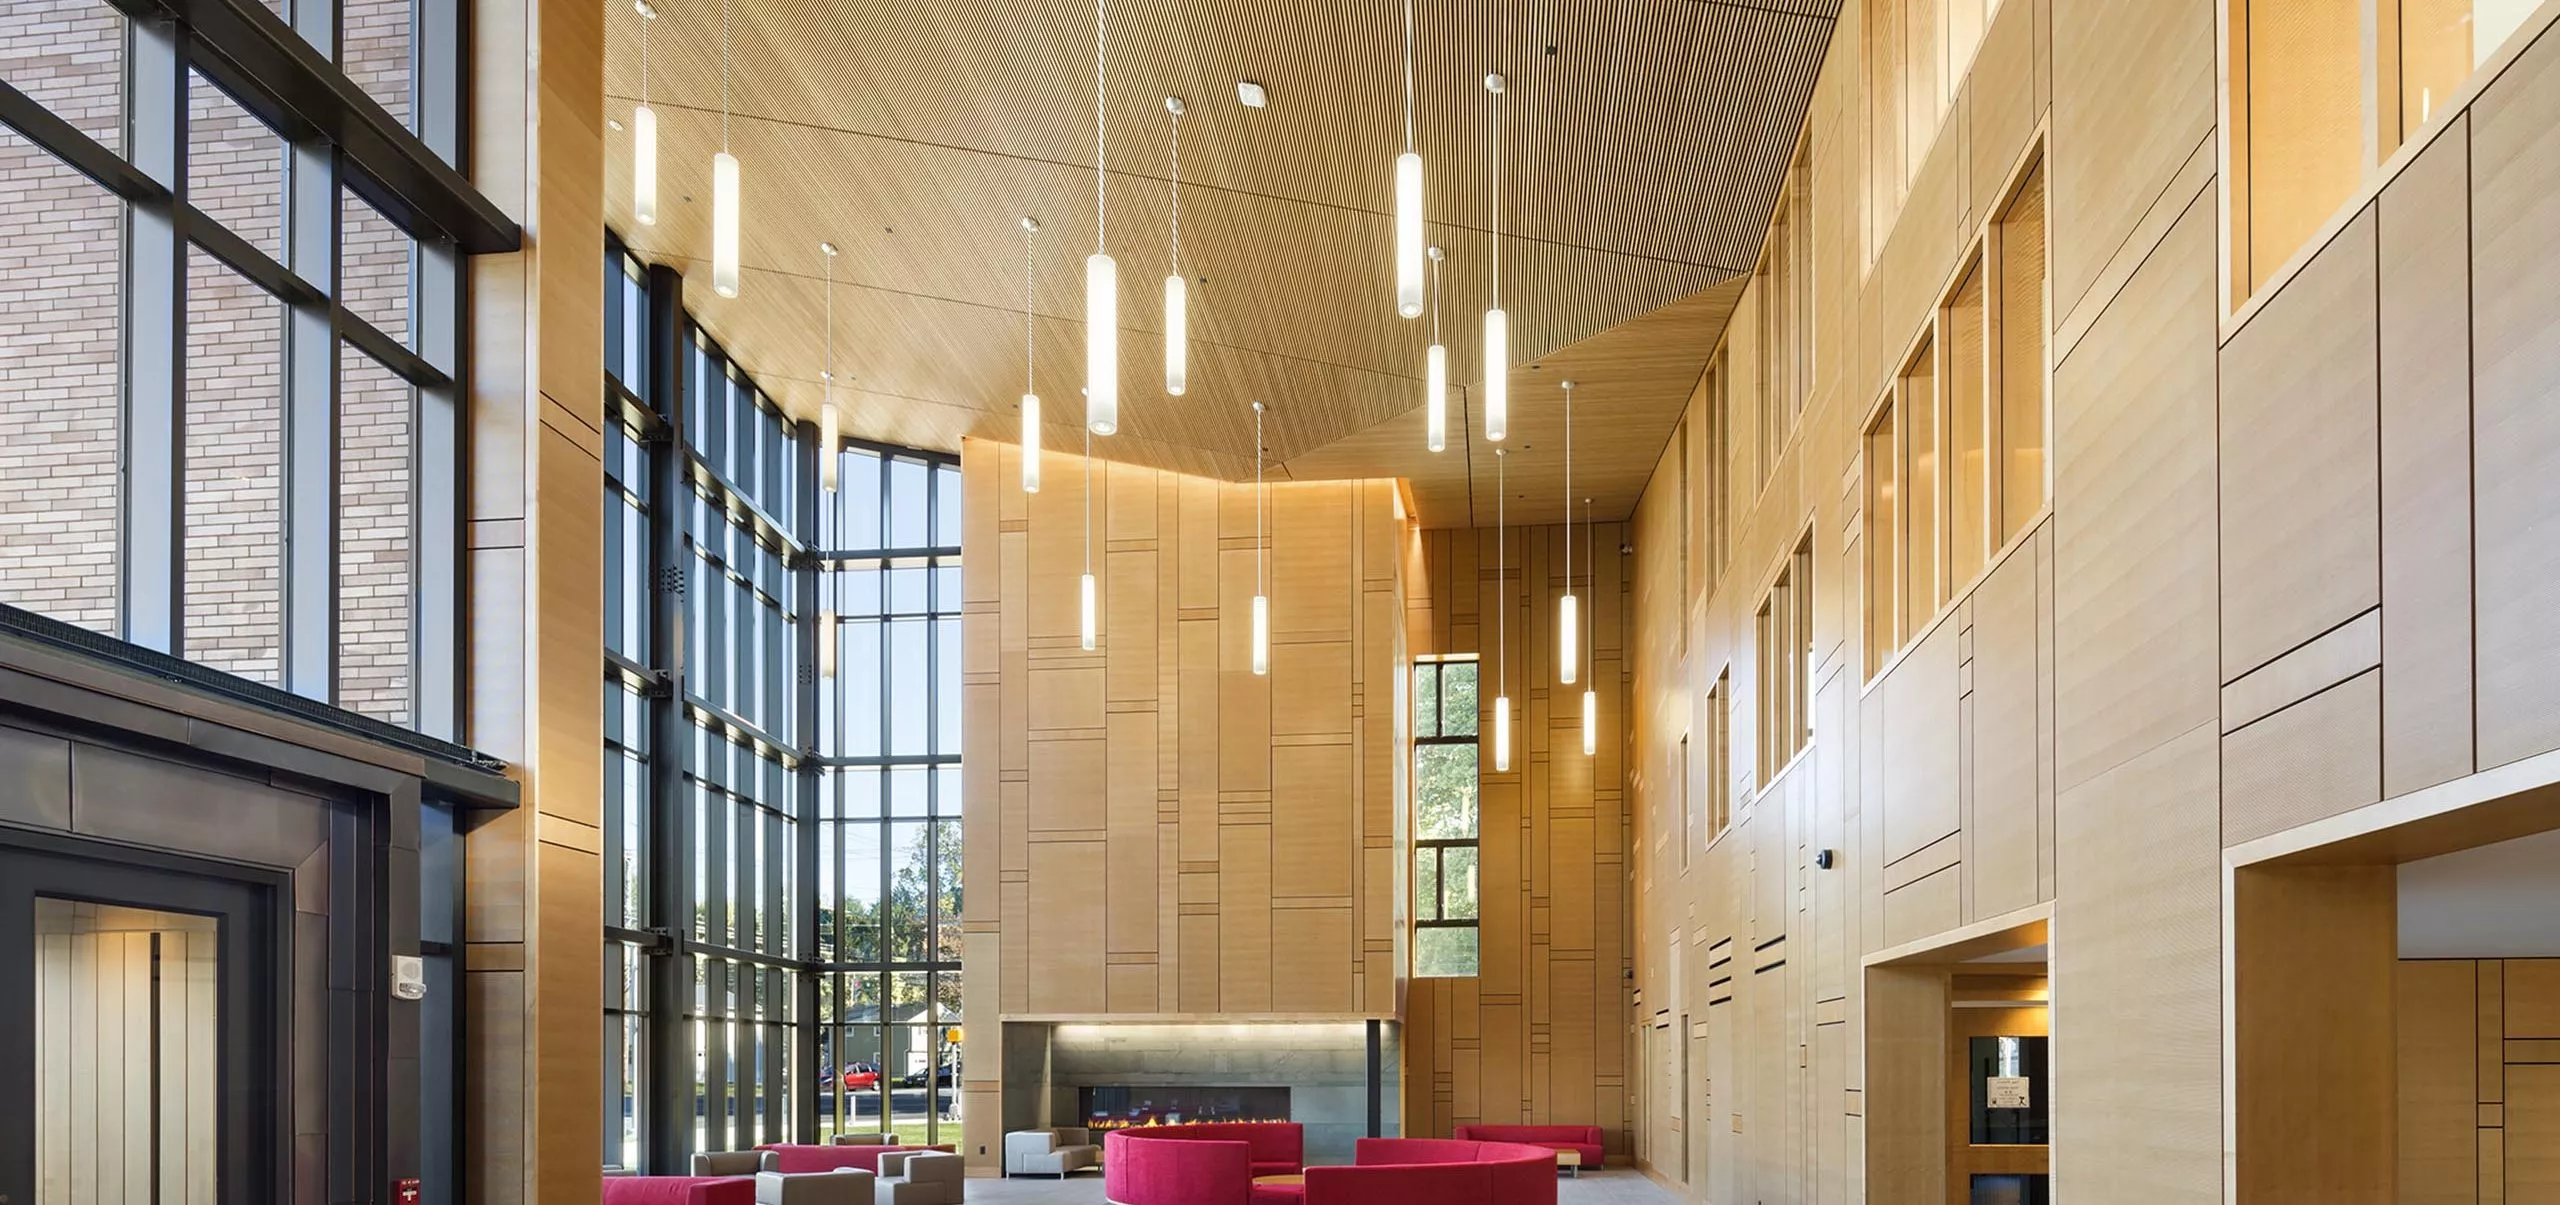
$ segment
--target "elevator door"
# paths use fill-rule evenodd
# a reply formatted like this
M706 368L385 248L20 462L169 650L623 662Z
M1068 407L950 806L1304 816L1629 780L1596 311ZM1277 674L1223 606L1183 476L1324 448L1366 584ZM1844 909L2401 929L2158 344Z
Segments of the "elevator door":
M0 844L0 1205L249 1205L274 1201L274 1146L280 1108L272 1037L275 1003L271 888L160 867Z

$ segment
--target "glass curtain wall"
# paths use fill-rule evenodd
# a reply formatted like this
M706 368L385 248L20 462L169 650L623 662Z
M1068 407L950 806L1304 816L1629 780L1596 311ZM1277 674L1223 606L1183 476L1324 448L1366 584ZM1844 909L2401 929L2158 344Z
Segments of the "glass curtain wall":
M892 1128L910 1141L935 1141L957 1104L959 993L959 477L952 457L876 446L838 448L840 490L820 493L815 430L791 420L683 314L680 275L644 266L617 246L607 252L606 631L604 1162L674 1172L689 1153Z

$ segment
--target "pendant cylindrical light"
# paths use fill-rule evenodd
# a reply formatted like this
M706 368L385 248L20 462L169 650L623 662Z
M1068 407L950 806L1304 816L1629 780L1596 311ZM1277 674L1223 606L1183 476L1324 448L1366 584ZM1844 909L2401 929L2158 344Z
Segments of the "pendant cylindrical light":
M825 259L824 339L826 360L820 374L822 385L822 402L820 419L819 467L821 487L829 493L838 487L840 416L832 398L832 386L834 377L833 340L834 329L832 313L833 290L832 267L839 250L830 242L822 240L820 247Z
M1263 402L1256 401L1251 404L1255 414L1256 464L1255 490L1255 561L1256 575L1255 594L1252 601L1252 628L1251 667L1254 675L1263 676L1269 673L1269 604L1265 582L1265 562L1263 417L1266 408Z
M1097 591L1095 575L1088 571L1080 576L1080 647L1087 652L1097 648Z
M1179 121L1185 110L1184 102L1177 96L1168 96L1165 101L1171 124L1170 227L1170 271L1164 283L1165 391L1170 396L1183 396L1187 387L1187 290L1182 275L1180 256L1179 168Z
M634 0L634 8L642 19L640 30L640 99L633 112L633 155L634 217L641 225L654 225L657 220L657 123L654 111L649 104L649 29L659 14L650 0Z
M729 64L730 16L728 0L722 0L721 65L722 114L721 150L715 155L713 165L713 249L712 282L715 293L724 298L736 298L740 287L740 218L741 188L739 163L729 150Z
M1498 688L1494 713L1495 770L1508 773L1510 766L1510 701L1507 695L1507 617L1510 609L1507 567L1507 449L1496 448L1497 461L1497 644Z
M1439 284L1441 265L1446 253L1435 244L1427 249L1433 286L1430 304L1432 315L1432 341L1426 352L1426 448L1435 453L1445 450L1447 438L1447 402L1448 380L1447 349L1441 340L1439 303L1440 299Z
M1570 685L1577 681L1581 643L1578 635L1579 607L1574 588L1571 548L1572 522L1572 404L1574 381L1566 380L1561 383L1565 393L1565 455L1566 513L1564 527L1564 555L1565 589L1558 605L1558 663L1560 683Z
M1509 365L1507 316L1501 304L1500 248L1501 152L1499 101L1507 86L1504 77L1498 73L1487 74L1484 85L1492 96L1490 176L1491 210L1491 304L1484 316L1483 342L1486 440L1499 443L1507 437L1507 390Z
M1398 312L1406 319L1419 318L1424 306L1423 164L1414 146L1413 87L1413 0L1405 0L1403 7L1404 29L1404 95L1403 118L1404 148L1394 165L1395 233L1395 275Z
M818 627L818 657L820 673L824 677L832 679L836 675L837 657L837 617L833 610L820 611Z
M1035 385L1034 291L1036 278L1034 270L1033 239L1041 226L1035 217L1026 216L1020 220L1025 236L1025 336L1026 358L1025 390L1021 399L1021 485L1025 493L1036 493L1040 490L1041 458L1041 404Z
M1080 585L1080 648L1092 652L1097 646L1098 627L1096 579L1092 571L1092 502L1093 496L1091 431L1084 435L1083 479L1084 539L1084 559Z
M1581 727L1583 753L1587 756L1596 755L1596 690L1586 689L1583 693L1582 700Z
M1106 253L1105 166L1105 0L1096 0L1096 251L1086 260L1086 427L1090 434L1108 436L1116 433L1118 410L1118 326L1116 262Z
M1596 756L1597 731L1596 681L1587 684L1583 696L1582 723L1583 751L1586 756ZM1593 558L1593 522L1589 498L1583 499L1586 518L1585 558L1588 580L1596 579ZM1589 624L1585 626L1586 661L1594 660L1593 654L1596 635Z

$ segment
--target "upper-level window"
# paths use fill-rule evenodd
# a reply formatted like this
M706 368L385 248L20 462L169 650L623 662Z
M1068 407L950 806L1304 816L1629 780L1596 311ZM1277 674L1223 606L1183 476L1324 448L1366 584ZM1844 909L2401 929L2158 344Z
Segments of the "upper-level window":
M1478 662L1472 655L1417 661L1414 666L1413 885L1414 923L1412 962L1414 976L1474 976L1479 969L1479 811Z
M2045 221L2042 164L2031 164L1993 217L1864 427L1867 671L1871 677L1976 576L2043 508L2047 494Z
M2247 301L2354 195L2372 170L2464 92L2474 73L2520 33L2538 7L2536 0L2399 0L2366 10L2354 5L2309 5L2282 0L2227 0L2230 199L2232 305Z
M1704 814L1704 840L1710 843L1725 832L1731 823L1731 787L1734 772L1730 760L1730 699L1732 693L1729 668L1720 673L1704 699L1707 745L1702 806Z
M1871 263L1939 129L2000 0L1864 0L1866 113L1868 125L1868 255Z
M1810 741L1814 647L1812 625L1813 580L1811 534L1807 532L1790 553L1755 616L1759 677L1759 780L1766 787Z

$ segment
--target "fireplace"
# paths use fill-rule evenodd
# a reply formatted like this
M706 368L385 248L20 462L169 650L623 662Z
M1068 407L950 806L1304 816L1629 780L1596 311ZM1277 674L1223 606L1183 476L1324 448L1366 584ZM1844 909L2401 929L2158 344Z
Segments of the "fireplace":
M1096 1132L1154 1125L1290 1120L1290 1089L1285 1086L1096 1085L1077 1088L1081 1125Z

